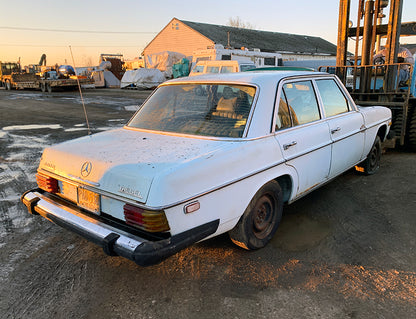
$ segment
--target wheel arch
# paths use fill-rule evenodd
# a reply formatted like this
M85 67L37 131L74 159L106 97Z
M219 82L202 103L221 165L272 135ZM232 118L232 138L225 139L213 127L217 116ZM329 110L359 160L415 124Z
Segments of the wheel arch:
M274 179L277 183L278 182L282 190L283 194L283 200L285 203L289 201L293 192L293 182L292 178L289 174L285 174Z
M387 126L388 125L384 124L383 125L379 127L377 133L377 137L378 135L383 143L386 140L387 136Z

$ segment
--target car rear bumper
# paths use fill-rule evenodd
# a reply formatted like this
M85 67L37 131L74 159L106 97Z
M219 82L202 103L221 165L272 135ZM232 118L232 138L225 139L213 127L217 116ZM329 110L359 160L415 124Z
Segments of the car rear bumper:
M165 239L154 241L150 241L139 237L108 224L103 221L88 215L76 207L59 203L48 196L41 189L34 189L29 191L22 195L21 200L28 209L29 213L36 215L40 215L45 218L60 226L78 234L90 241L102 247L105 253L111 256L121 256L133 261L142 266L147 266L156 264L162 261L168 257L216 232L219 224L219 220L215 220L210 222Z

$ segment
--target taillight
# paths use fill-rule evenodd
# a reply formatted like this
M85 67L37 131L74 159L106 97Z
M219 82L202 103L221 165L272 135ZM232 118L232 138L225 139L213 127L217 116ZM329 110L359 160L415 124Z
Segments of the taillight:
M47 176L39 173L37 174L36 175L36 180L39 188L46 191L47 192L53 193L57 193L59 190L58 184L58 180L55 179L49 176Z
M161 232L170 230L164 211L151 211L140 208L129 204L125 204L123 208L124 208L124 213L125 219L127 224L131 225L149 232Z

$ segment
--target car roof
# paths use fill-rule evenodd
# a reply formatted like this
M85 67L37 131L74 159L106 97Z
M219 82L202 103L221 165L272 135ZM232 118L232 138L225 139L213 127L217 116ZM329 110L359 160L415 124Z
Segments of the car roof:
M297 71L273 71L264 70L260 71L240 72L217 74L219 73L212 73L189 77L178 78L164 82L162 85L175 84L181 83L202 82L231 82L252 84L261 85L267 82L277 82L284 78L302 76L312 77L329 76L334 76L330 74L323 72Z

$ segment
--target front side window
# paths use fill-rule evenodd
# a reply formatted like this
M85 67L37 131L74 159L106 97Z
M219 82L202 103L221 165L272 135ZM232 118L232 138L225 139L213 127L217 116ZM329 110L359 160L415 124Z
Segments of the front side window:
M254 65L248 64L246 65L241 65L240 67L240 71L243 72L249 70L254 69L257 67L253 64Z
M340 90L340 89L333 79L324 79L322 80L315 80L323 103L323 107L325 111L325 115L328 117L347 112L349 111L348 107L348 103L345 97Z
M219 73L219 66L207 66L206 71L206 73Z
M192 71L192 73L202 73L204 69L204 66L202 65L196 65Z
M276 58L274 57L270 57L272 58L264 58L264 65L275 66L276 64Z
M231 66L222 66L221 71L221 73L232 73L233 71L233 67Z
M298 82L288 83L283 85L282 93L286 98L287 105L291 114L293 126L299 125L315 121L321 119L318 105L315 93L311 81L300 81Z
M247 121L254 99L256 88L251 86L228 84L217 84L213 83L201 84L188 83L190 84L183 84L163 86L159 87L134 116L128 124L129 127L165 132L169 132L204 136L223 137L242 137L246 126Z

